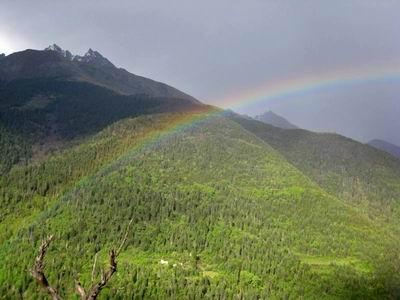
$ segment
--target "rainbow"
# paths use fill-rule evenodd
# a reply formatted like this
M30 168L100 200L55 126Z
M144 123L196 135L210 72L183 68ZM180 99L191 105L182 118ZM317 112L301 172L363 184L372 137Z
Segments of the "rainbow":
M226 108L235 109L273 99L289 97L329 88L334 88L363 83L392 80L396 80L400 79L400 63L394 62L390 64L375 66L363 66L356 68L342 68L334 71L309 74L298 77L287 78L282 80L269 81L258 86L232 95L228 95L221 99L214 101L222 107Z
M393 64L382 66L365 66L354 69L343 68L330 72L315 74L304 76L269 82L262 85L222 99L213 101L224 108L235 109L260 102L272 99L292 96L322 89L362 83L392 80L396 80L400 79L400 64L393 63ZM138 145L104 168L103 171L113 169L117 166L124 165L130 159L143 149L149 147L178 132L194 126L199 122L218 115L222 114L223 110L213 107L207 107L198 111L185 114L176 114L165 127L160 130L150 132L141 141Z
M219 105L225 108L238 108L274 98L291 96L327 88L376 81L396 80L400 79L400 65L393 64L385 67L365 67L354 70L350 69L343 69L328 73L313 74L296 78L291 78L279 81L268 82L258 87L215 101ZM90 181L94 180L99 175L105 175L122 167L138 157L144 151L172 136L210 118L220 114L224 111L215 107L209 106L194 112L171 114L167 122L164 122L162 127L144 132L138 142L127 151L114 160L106 164L95 174L83 178L70 190L65 193L59 200L67 200L67 196L71 194L75 194L80 188ZM53 205L52 209L57 209L57 202Z

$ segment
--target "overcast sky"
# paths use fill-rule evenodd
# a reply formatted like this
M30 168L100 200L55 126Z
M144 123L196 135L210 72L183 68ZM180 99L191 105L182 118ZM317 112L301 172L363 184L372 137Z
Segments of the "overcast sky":
M97 50L118 66L123 67L133 73L168 83L205 102L218 105L221 99L267 83L293 77L301 78L305 74L317 74L343 68L350 68L366 65L386 65L400 61L400 0L334 0L309 1L305 0L207 0L197 1L183 0L135 1L99 0L79 1L1 0L0 5L0 52L8 53L27 48L41 49L54 42L76 54L83 54L89 47ZM363 141L375 138L380 138L400 144L400 82L397 75L393 80L363 83L327 89L265 101L256 105L241 106L240 112L252 114L272 109L301 127L317 130L339 132Z

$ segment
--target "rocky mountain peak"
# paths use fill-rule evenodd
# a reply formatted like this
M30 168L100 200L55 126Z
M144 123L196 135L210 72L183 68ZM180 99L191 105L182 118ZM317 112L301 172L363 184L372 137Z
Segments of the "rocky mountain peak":
M104 66L114 66L111 62L97 51L94 50L90 48L89 49L83 56L75 55L73 55L70 51L62 49L61 47L56 44L53 44L44 49L44 51L54 51L58 53L62 56L66 58L71 61L82 63L95 64L95 65Z
M95 64L103 66L114 66L111 62L97 51L93 50L90 47L89 50L81 57L77 57L76 61L82 62Z
M46 49L45 47L44 51L54 51L58 53L64 57L70 60L74 59L73 58L73 56L71 52L67 50L63 50L61 47L56 44L51 44L53 45L49 45Z
M43 50L47 51L50 51L63 52L63 49L59 46L56 44L51 44L53 45L49 45L49 46Z
M90 48L89 49L85 54L84 56L87 57L99 56L103 57L102 56L99 52L95 51Z

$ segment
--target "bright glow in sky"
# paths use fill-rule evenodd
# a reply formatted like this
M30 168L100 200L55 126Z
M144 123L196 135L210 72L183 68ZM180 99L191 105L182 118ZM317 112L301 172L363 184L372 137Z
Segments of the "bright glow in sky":
M0 54L2 53L9 54L16 51L16 47L11 43L12 39L9 39L4 33L0 32Z

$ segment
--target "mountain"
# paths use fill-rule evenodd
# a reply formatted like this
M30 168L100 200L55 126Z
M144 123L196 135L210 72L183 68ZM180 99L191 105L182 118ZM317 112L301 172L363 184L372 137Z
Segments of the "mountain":
M0 174L11 168L14 164L31 159L31 157L61 148L69 141L93 134L110 124L122 118L136 116L148 113L167 112L195 109L203 109L205 106L190 96L162 83L131 74L123 69L116 68L111 62L96 51L90 50L83 56L75 56L54 44L44 50L27 50L6 56L0 62L0 134L2 145L0 153L4 153L0 159Z
M400 147L398 146L382 140L375 139L368 142L368 145L372 146L378 149L386 152L394 156L395 157L400 158Z
M99 299L394 299L400 298L400 259L398 252L400 245L400 174L399 161L386 153L337 135L315 133L299 129L282 129L186 98L167 95L127 94L105 85L82 78L81 64L93 63L53 46L49 50L38 51L25 64L34 66L38 54L43 59L41 76L12 77L16 74L28 74L30 69L1 69L5 78L0 89L0 149L2 168L0 179L0 294L5 299L42 299L45 294L27 271L33 264L43 237L53 234L55 239L47 250L44 269L49 281L65 299L73 298L76 280L86 288L99 278L107 266L109 250L121 244L116 272L100 294ZM111 68L109 61L96 55L96 68ZM45 153L37 149L62 144ZM74 69L79 76L64 75Z
M268 111L260 115L255 116L254 119L262 122L268 124L273 125L273 126L285 129L295 129L299 128L288 121L284 118L278 115L271 111Z
M192 97L178 90L163 83L158 82L139 76L130 73L124 69L115 67L112 63L98 52L90 49L82 56L76 56L54 44L42 51L36 50L27 50L11 54L2 59L0 63L0 82L6 83L18 79L53 79L73 81L82 81L102 86L108 88L124 95L143 94L153 97L169 97L186 99L195 102L199 102Z

